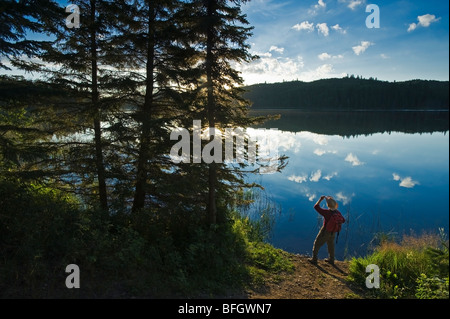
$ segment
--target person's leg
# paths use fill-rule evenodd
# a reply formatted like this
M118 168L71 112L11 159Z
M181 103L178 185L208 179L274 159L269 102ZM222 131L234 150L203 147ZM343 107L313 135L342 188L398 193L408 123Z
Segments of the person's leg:
M320 249L326 242L326 236L324 228L322 227L317 236L314 242L313 247L313 255L311 260L310 261L315 263L316 262L317 262L318 257L318 253Z
M326 240L327 244L328 252L329 257L327 261L332 264L334 264L335 256L335 233L331 233L327 232Z

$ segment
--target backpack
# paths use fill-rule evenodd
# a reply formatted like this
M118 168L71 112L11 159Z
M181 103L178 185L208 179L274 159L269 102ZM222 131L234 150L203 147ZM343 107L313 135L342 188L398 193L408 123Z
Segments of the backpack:
M337 233L336 242L337 243L340 231L343 223L345 223L345 219L339 211L330 211L332 212L331 216L326 225L326 230L330 232Z

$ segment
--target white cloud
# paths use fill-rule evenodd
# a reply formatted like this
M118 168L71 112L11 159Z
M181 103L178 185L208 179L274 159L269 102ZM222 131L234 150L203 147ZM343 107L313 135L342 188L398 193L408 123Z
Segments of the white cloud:
M235 68L242 73L247 85L257 83L263 83L264 81L273 82L280 82L284 80L288 81L297 79L304 66L303 58L299 56L295 58L263 56L260 55L261 58L250 63L244 63L236 64Z
M361 44L357 46L352 47L353 50L356 55L359 55L367 50L367 48L374 44L368 41L361 41Z
M329 181L334 177L338 175L338 172L334 172L325 176L323 176L323 179L325 179Z
M355 10L358 6L363 4L363 1L361 0L350 0L349 2L348 0L348 5L347 5L350 9Z
M352 10L356 10L356 8L366 3L366 0L338 0L339 3L343 3L344 4L349 8Z
M278 152L281 151L291 150L295 153L299 152L301 147L301 143L300 139L296 138L296 134L293 132L287 132L275 129L261 129L247 128L246 131L252 140L257 141L259 148L258 152L261 158L267 158L275 156L278 156Z
M324 36L328 36L329 34L329 29L326 23L318 23L316 26L318 30L318 32L323 34Z
M310 181L314 182L318 182L320 180L322 173L320 169L316 171L311 173L311 175L309 179Z
M256 55L260 57L260 58L265 57L270 57L268 58L272 57L272 54L269 52L252 52L253 55Z
M253 1L248 1L245 5L245 11L260 14L267 17L273 17L274 13L282 12L283 9L289 4L286 2L281 2L274 0L251 0Z
M312 70L305 71L300 74L299 79L303 80L304 81L312 81L320 79L329 78L335 78L344 77L348 74L344 73L336 73L334 69L332 64L323 64Z
M381 56L380 57L383 59L387 59L391 58L387 55L383 53L379 55Z
M345 159L345 161L349 162L353 165L351 166L359 166L364 164L364 162L361 162L356 156L351 153L349 153Z
M340 192L335 195L335 196L338 201L342 201L344 206L351 202L352 198L355 196L355 193L353 193L350 195L345 195L341 192Z
M313 153L317 155L317 156L321 156L327 153L337 154L337 151L336 150L328 151L321 149L315 149Z
M313 200L314 202L314 200L317 196L316 194L312 194L308 193L305 195L309 198L307 199L312 202Z
M324 10L326 7L326 3L322 0L318 0L317 4L313 5L308 11L308 14L311 16L317 15L319 10Z
M329 181L333 178L338 175L338 172L333 172L322 177L322 172L319 168L319 170L312 172L309 178L306 174L297 175L293 174L288 177L288 180L291 181L301 184L308 181L308 179L312 182L318 182L321 178Z
M323 135L322 135L311 133L314 134L312 137L313 142L319 145L327 145L329 141L327 136Z
M346 30L344 30L341 26L340 28L339 24L335 24L337 25L331 26L331 27L333 30L341 32L342 34L346 34Z
M431 23L439 21L442 18L437 18L437 20L435 15L428 14L424 14L426 15L418 16L419 25L423 26L424 27L429 27Z
M314 24L307 21L304 21L299 24L294 25L292 28L293 29L298 30L296 31L306 30L310 32L312 32L314 29Z
M342 59L343 57L344 56L340 54L340 55L333 56L325 52L320 54L319 53L318 58L323 61L325 60L334 59Z
M297 132L297 136L302 139L307 140L313 141L315 143L322 146L325 145L329 144L329 140L328 136L315 133L307 132L308 131L303 131L298 133Z
M413 177L407 177L403 178L399 175L397 173L393 173L393 180L398 181L400 181L399 186L402 187L408 188L412 188L416 185L421 184L417 181L415 181L411 178Z
M420 26L424 27L428 27L433 23L438 21L442 18L436 18L436 15L426 14L425 15L419 16L417 17L418 23L413 23L409 24L407 31L410 32L414 31L416 28Z
M330 26L329 28L326 22L321 23L317 23L315 27L313 23L308 21L304 21L300 23L293 26L292 29L299 31L303 30L307 30L308 32L312 32L315 28L317 29L319 34L321 33L325 36L329 36ZM346 33L346 30L345 30L338 25L340 24L337 24L331 27L333 30L341 33L344 34Z
M299 176L293 175L292 175L288 177L288 180L293 181L297 183L301 183L300 184L307 181L308 176L306 175Z
M316 68L315 71L319 78L323 78L330 77L334 70L333 67L333 65L329 64L325 64Z
M407 177L402 179L400 184L399 184L401 187L412 188L417 184L420 184L416 181L412 180L412 178L411 177Z
M321 156L325 154L326 152L325 150L319 149L315 149L313 153L317 155L317 156Z
M276 46L271 46L269 50L269 52L270 52L274 51L278 53L283 54L285 49L284 48L280 48Z
M326 3L322 0L318 0L318 5L317 3L316 7L321 7L325 8L326 7Z
M409 32L410 32L416 29L417 28L417 24L416 23L412 23L408 26L410 27L406 30Z
M258 54L260 59L247 63L237 63L234 65L235 69L241 72L246 85L268 82L277 82L298 80L307 82L327 78L333 78L346 77L346 73L336 73L332 64L326 64L320 65L314 69L310 70L304 70L304 64L303 59L300 55L296 58L284 57L273 57L266 54ZM343 58L342 54L331 58Z
M319 54L318 57L321 60L326 60L331 59L332 56L329 54L324 52L324 53Z

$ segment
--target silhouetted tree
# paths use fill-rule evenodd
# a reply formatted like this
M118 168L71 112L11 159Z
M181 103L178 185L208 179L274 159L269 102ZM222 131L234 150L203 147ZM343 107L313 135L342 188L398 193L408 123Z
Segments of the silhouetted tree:
M248 51L249 46L246 42L251 34L252 27L247 27L248 21L241 11L241 5L248 1L202 0L192 0L185 3L185 10L189 13L186 25L190 25L191 34L189 38L197 53L198 87L197 93L200 99L200 106L204 111L198 113L203 123L207 122L208 128L218 128L244 126L249 123L246 115L248 104L241 96L242 91L239 87L244 83L238 72L231 66L231 62L248 62L253 58ZM208 197L207 202L208 220L209 224L215 224L218 218L217 213L217 191L221 177L219 173L225 170L224 164L213 162L208 164ZM214 140L214 136L210 133L210 142Z

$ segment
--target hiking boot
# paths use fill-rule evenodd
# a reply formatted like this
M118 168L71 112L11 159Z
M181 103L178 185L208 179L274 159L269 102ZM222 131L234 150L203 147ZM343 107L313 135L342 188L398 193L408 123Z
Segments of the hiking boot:
M312 264L317 265L317 259L315 258L308 258L308 261Z
M334 265L334 260L327 258L325 258L324 261L332 265Z

